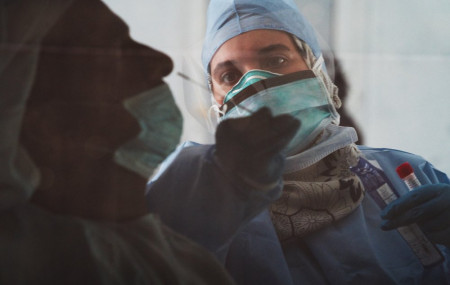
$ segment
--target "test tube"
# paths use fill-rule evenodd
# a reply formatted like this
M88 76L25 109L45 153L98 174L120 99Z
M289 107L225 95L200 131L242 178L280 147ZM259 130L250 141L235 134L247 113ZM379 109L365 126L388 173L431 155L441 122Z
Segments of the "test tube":
M397 167L396 171L398 175L405 183L410 191L421 185L421 184L417 177L416 176L412 167L408 162L404 162L406 163L403 163Z
M398 231L409 244L424 266L430 266L434 265L443 261L442 255L438 248L432 243L428 239L417 224L412 224L410 225L397 228ZM407 162L400 164L396 169L398 175L404 182L410 191L416 188L421 185L420 181L417 178L411 165Z

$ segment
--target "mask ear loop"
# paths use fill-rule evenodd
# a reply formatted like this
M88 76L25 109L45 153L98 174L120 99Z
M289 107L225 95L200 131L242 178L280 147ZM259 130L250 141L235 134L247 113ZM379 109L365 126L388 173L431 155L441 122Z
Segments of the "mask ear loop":
M316 74L320 72L321 69L324 62L324 59L322 55L320 55L314 63L313 67L312 68L312 69Z
M207 115L208 121L207 119L208 131L209 129L210 133L214 133L216 128L216 127L221 120L221 116L222 117L225 115L227 108L226 104L223 109L222 111L219 106L217 104L213 104L208 110L208 117ZM215 117L215 122L213 122L213 118L212 120L213 114ZM214 115L213 113L214 111Z

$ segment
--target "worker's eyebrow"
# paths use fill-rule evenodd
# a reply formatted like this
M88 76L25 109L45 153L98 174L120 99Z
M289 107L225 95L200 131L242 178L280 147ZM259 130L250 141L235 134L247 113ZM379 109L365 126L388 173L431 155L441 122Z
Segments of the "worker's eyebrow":
M211 74L213 76L220 72L220 70L221 70L236 66L235 65L235 62L231 60L226 60L226 61L218 63L215 67Z
M274 51L290 51L290 48L287 46L283 44L274 44L262 48L258 50L257 54L265 54L270 53Z

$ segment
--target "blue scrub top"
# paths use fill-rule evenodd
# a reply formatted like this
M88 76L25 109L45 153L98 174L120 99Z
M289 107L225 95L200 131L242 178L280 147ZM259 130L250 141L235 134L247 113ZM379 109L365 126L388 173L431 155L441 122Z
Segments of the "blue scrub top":
M269 193L244 195L228 182L228 178L214 172L219 171L211 160L211 152L214 146L198 146L192 147L182 147L162 168L161 173L150 182L147 197L151 211L159 213L164 221L177 230L215 252L238 284L450 284L449 249L438 245L445 259L441 264L424 268L408 245L396 230L383 232L380 228L381 220L380 215L381 209L370 195L366 194L360 206L348 216L304 238L280 243L276 234L267 209L271 202L276 201L282 188L278 187ZM395 168L406 160L412 165L418 178L423 184L432 183L450 183L448 177L419 156L396 150L359 147L365 158L381 168L396 191L400 194L409 191L402 180L396 176ZM181 205L196 195L191 193L200 193L202 203L195 203L199 208L186 208ZM217 234L212 234L203 228L221 229ZM172 186L174 178L180 181L177 187ZM173 177L182 172L183 180ZM187 160L196 162L186 168ZM166 200L175 200L168 204Z

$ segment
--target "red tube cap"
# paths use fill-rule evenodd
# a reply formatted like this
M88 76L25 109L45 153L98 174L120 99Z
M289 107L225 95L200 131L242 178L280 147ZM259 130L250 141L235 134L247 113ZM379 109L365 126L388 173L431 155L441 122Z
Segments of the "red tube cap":
M400 165L396 168L396 171L400 178L402 179L414 172L413 168L411 166L408 162L406 162Z

